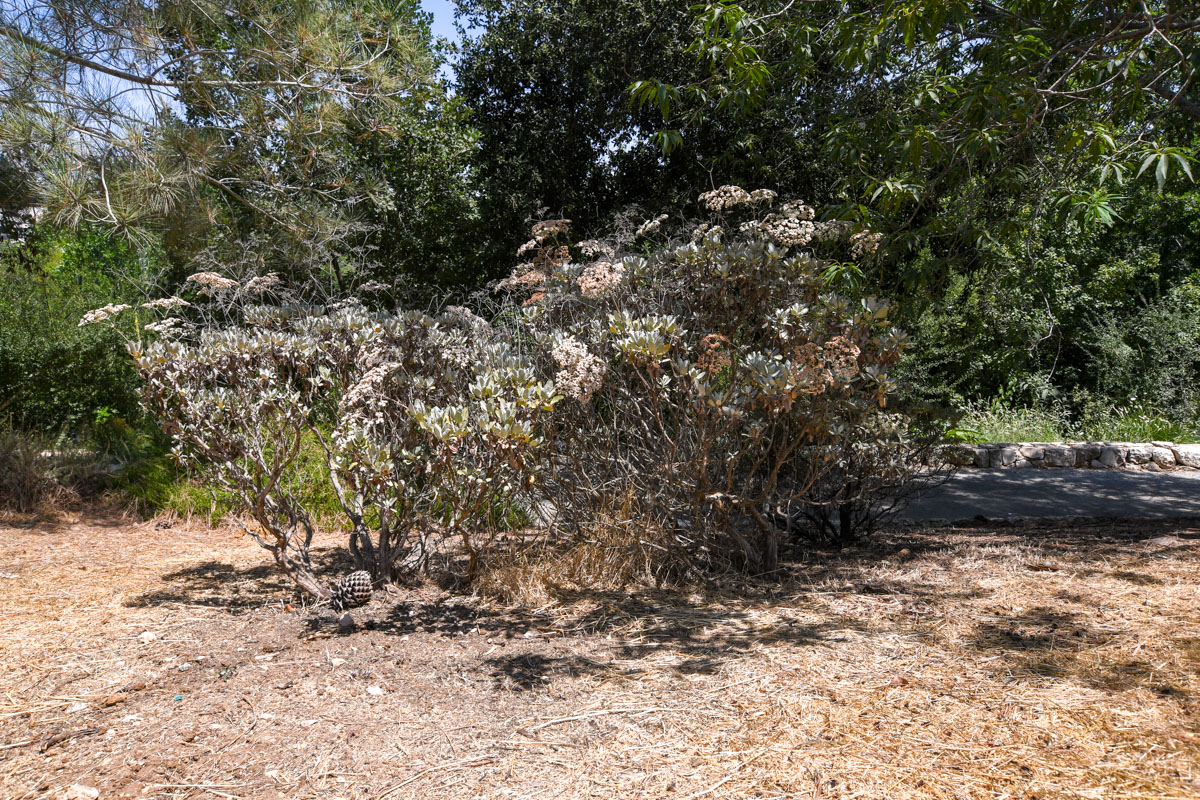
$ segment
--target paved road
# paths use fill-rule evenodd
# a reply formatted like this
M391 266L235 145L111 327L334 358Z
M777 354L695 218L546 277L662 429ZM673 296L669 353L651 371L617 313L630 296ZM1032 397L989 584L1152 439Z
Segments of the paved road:
M960 520L982 515L991 519L1016 519L1070 517L1120 517L1141 518L1200 517L1200 472L1149 473L1136 471L1055 469L973 470L958 471L945 485L928 490L899 516L903 520Z

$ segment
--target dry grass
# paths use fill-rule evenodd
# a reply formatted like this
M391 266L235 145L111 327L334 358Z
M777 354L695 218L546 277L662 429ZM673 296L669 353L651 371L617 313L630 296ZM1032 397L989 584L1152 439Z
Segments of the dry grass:
M609 592L562 594L541 608L500 608L422 586L376 602L358 615L360 630L339 636L331 612L288 608L290 590L265 569L262 554L228 531L135 524L110 518L0 528L0 575L0 631L0 797L59 797L74 782L97 787L104 797L469 798L1195 798L1200 792L1200 536L1183 524L1061 525L891 533L873 553L851 552L798 566L785 583L717 586L690 596Z

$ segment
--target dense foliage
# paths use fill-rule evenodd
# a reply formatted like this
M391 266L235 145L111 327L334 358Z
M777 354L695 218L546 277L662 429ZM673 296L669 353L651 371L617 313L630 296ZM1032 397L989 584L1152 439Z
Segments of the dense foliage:
M890 410L1026 420L1029 428L1111 438L1113 430L1200 431L1200 195L1191 180L1199 102L1195 78L1200 17L1191 5L1053 0L984 3L877 0L778 4L725 0L698 7L661 0L458 0L463 36L450 82L439 76L448 59L414 0L145 3L0 0L0 421L60 437L112 420L136 422L136 379L114 330L75 324L85 310L127 303L122 337L137 338L146 298L189 292L183 276L208 271L245 286L276 272L279 291L304 289L305 298L357 296L365 306L335 319L437 306L505 275L531 221L570 216L572 238L603 240L613 270L582 271L597 260L563 238L567 261L549 255L540 300L519 311L520 294L503 294L503 314L486 313L495 332L468 346L504 346L543 382L563 369L528 313L535 308L596 358L612 343L609 319L672 318L713 347L771 349L754 307L712 305L712 295L746 290L716 265L759 258L701 236L691 257L664 255L690 248L698 195L724 183L765 186L822 210L813 228L874 233L869 247L820 241L821 269L769 297L807 302L818 278L854 309L873 295L892 298L887 320L911 331L911 343L888 374L898 385ZM361 538L362 563L386 575L395 549L402 565L429 558L393 536L390 514L431 514L447 502L434 492L417 503L346 472L340 490ZM412 403L416 384L434 380L433 406L455 403L440 361L414 358L380 389L394 407ZM590 407L628 412L633 429L652 424L627 397L647 378L614 361ZM339 413L315 398L306 410L301 462L328 461ZM669 536L675 520L704 516L675 498L655 499L644 512ZM351 348L333 365L339 394L378 366ZM684 464L703 424L672 417L668 449ZM576 463L606 463L600 443L554 435L555 447L578 447ZM689 321L688 293L698 291L713 314L702 331ZM390 345L428 354L440 345L393 332ZM407 428L378 432L391 448L415 452ZM689 379L671 367L664 392L680 404ZM655 240L636 236L640 222L666 211ZM669 291L631 293L647 281L640 256ZM496 520L519 512L478 496ZM700 339L670 342L694 360ZM837 539L840 515L815 514ZM599 414L594 429L615 431L618 417ZM245 327L233 309L212 323ZM752 542L744 560L764 557L761 543ZM553 420L569 418L571 403L558 403ZM479 366L500 356L480 349ZM771 509L791 521L800 511Z
M190 296L161 298L142 307L168 315L142 329L156 341L130 346L145 385L145 404L174 440L177 456L231 494L246 529L310 595L329 597L309 564L314 525L295 482L304 439L317 438L328 458L328 477L352 526L348 546L358 566L383 582L463 556L465 579L473 580L494 536L517 520L537 521L545 541L578 542L622 519L633 530L612 546L638 552L656 578L730 563L759 572L777 568L781 539L804 534L841 543L868 529L894 489L908 481L916 456L907 420L884 408L896 385L887 376L906 344L880 300L855 302L832 291L839 273L817 251L862 255L877 245L877 235L815 220L812 207L792 201L771 212L775 194L726 186L702 197L715 218L695 228L688 243L641 244L645 257L619 251L621 246L656 237L662 218L647 221L628 240L568 242L568 220L540 221L519 254L531 258L495 288L509 294L493 324L457 305L435 316L419 312L369 312L358 299L316 307L302 304L271 274L240 283L208 271L189 277ZM129 309L111 305L87 314L86 324L110 325ZM647 539L658 552L646 558Z
M0 418L18 427L61 434L111 414L133 421L139 416L137 377L123 351L123 339L112 329L79 327L79 321L85 312L112 302L132 303L142 299L140 287L153 285L158 266L153 252L136 255L125 245L102 233L86 232L80 235L60 234L40 236L19 248L0 246ZM126 323L126 334L133 335L133 325Z

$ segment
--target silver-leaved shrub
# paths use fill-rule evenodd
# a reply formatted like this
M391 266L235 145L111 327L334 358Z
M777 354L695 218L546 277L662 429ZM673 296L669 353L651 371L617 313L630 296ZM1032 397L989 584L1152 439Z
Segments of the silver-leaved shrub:
M170 297L145 305L150 314L172 314L144 325L144 341L129 345L144 382L144 402L174 440L176 456L237 499L237 521L306 592L323 599L331 591L313 572L310 555L315 525L294 490L302 442L315 439L327 456L329 480L352 526L346 544L357 565L385 583L440 559L474 578L501 530L536 525L537 539L558 548L601 540L660 579L705 567L733 565L759 572L777 567L781 545L799 537L840 543L871 526L897 488L910 480L919 452L907 420L886 407L894 388L888 372L908 344L882 300L837 292L857 270L849 260L871 258L880 238L842 222L823 222L802 202L778 203L773 192L723 187L700 197L712 217L669 240L663 214L606 241L570 242L568 220L540 221L518 253L523 262L494 288L502 298L490 321L456 305L437 313L371 311L355 300L305 306L269 275L238 281L208 272L192 277L192 302ZM85 323L102 323L126 309L108 310Z

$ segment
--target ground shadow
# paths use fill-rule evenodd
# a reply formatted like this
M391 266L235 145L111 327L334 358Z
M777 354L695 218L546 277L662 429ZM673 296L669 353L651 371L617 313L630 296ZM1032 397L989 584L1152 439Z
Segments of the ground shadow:
M294 583L274 564L264 560L263 564L241 569L220 561L206 561L184 569L165 574L161 578L165 586L132 597L126 601L126 606L137 607L178 604L230 609L257 608L269 603L297 597L298 591ZM334 579L354 567L342 548L322 548L312 552L313 569L319 576Z

